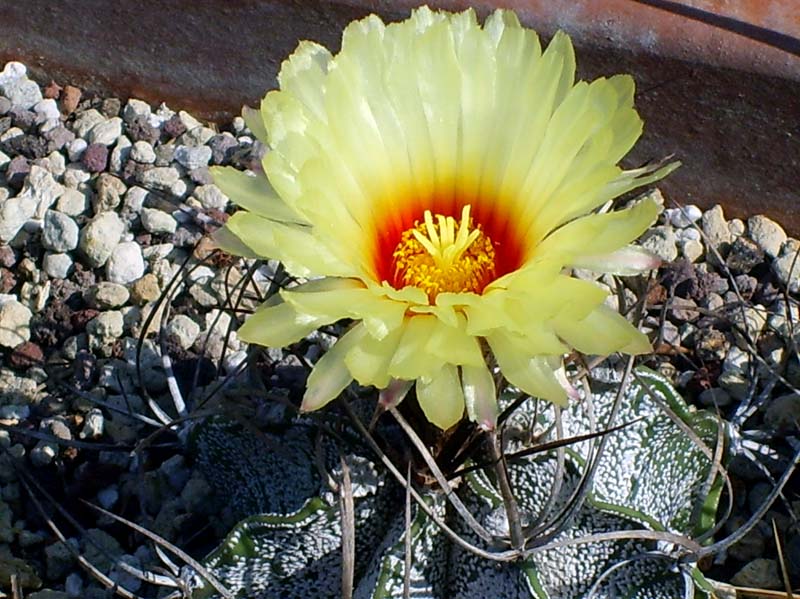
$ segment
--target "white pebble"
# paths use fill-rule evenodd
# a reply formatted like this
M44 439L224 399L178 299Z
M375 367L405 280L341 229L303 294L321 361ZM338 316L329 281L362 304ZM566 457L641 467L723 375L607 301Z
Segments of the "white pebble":
M106 265L106 274L108 281L125 285L143 277L145 266L140 246L135 242L123 242L116 246L112 252Z
M679 228L685 228L697 221L702 217L702 211L695 205L687 205L682 207L673 209L666 209L664 212L665 216L674 227Z
M70 142L67 147L68 158L71 162L75 162L79 161L82 156L88 145L87 141L80 137L78 137Z

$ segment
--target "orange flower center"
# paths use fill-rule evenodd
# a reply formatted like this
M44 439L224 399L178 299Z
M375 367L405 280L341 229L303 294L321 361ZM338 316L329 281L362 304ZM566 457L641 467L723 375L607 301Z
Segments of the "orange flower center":
M486 285L496 278L497 265L494 244L479 224L475 226L470 215L470 205L464 205L459 223L452 216L434 215L427 209L424 214L424 222L414 221L414 225L401 233L400 238L392 254L392 263L395 288L414 286L423 290L432 302L440 292L471 292L480 294Z

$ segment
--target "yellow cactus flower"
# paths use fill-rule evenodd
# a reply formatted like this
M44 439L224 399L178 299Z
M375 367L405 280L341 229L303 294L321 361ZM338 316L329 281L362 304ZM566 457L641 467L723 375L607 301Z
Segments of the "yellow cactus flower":
M454 14L422 8L402 23L385 24L374 15L352 23L344 31L341 51L335 56L318 44L304 41L282 65L278 89L267 94L258 110L244 110L248 126L268 147L261 172L253 176L228 168L214 168L214 181L242 210L232 216L218 238L220 246L237 254L279 259L291 274L309 281L284 291L248 318L238 332L242 341L280 347L299 340L318 327L348 318L355 323L316 364L309 378L302 410L316 410L337 396L354 380L398 396L414 382L419 403L428 420L444 430L458 422L465 412L487 430L495 425L495 379L490 366L496 362L506 380L526 393L561 404L567 400L568 389L561 358L572 349L591 354L642 353L651 349L646 337L604 303L607 293L595 284L568 276L571 266L628 275L655 266L656 261L629 245L655 220L660 207L648 200L624 210L598 213L596 209L622 193L657 180L678 165L625 170L616 165L641 134L642 122L633 108L634 80L626 75L576 83L573 47L567 35L558 32L544 51L535 32L521 26L513 12L498 10L481 27L473 11Z

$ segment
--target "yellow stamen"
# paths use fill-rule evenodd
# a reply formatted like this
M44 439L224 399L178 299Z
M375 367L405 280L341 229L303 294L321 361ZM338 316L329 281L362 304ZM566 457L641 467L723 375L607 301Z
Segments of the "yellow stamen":
M427 209L424 214L424 222L415 221L414 226L403 233L392 255L396 287L415 286L426 292L432 302L440 292L480 292L496 276L495 253L492 241L481 229L480 225L471 229L470 204L462 208L460 223L450 216L438 214L434 215Z

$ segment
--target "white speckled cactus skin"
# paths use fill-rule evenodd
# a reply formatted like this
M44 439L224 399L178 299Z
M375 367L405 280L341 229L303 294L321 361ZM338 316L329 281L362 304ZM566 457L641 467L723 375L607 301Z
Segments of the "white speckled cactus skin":
M338 497L323 486L312 458L317 428L304 419L278 434L265 433L279 451L255 453L259 444L238 425L213 420L197 431L196 442L200 459L217 489L227 489L228 502L245 517L204 563L235 596L248 599L341 597L341 521ZM712 449L717 438L716 420L710 413L690 411L668 383L650 370L639 369L622 398L615 423L635 422L610 434L585 501L573 512L552 540L561 541L598 533L632 530L666 531L695 538L713 527L719 484L709 486L710 460L687 434L687 426ZM636 539L598 541L564 546L536 546L549 532L543 531L529 541L530 556L523 561L500 563L473 555L452 542L426 514L414 505L412 519L413 547L410 596L415 598L484 599L488 597L554 599L631 597L645 599L707 596L703 576L691 563L678 564L673 547L659 541ZM403 597L405 550L404 492L366 454L348 456L355 504L356 537L354 598L360 599ZM551 490L557 459L556 450L509 460L508 470L524 524L535 524ZM466 475L457 492L476 519L493 534L506 537L508 527L500 494L495 488L492 473L479 470ZM594 440L569 445L564 452L566 467L560 490L544 516L558 514L576 488ZM537 430L545 430L553 417L552 411L534 414L532 401L527 401L509 418L507 454L527 448L523 434L536 418ZM423 493L427 504L465 539L479 545L479 539L450 507L441 493L429 489ZM599 429L607 424L618 386L614 381L595 382L594 413ZM587 433L589 418L581 402L562 412L565 436ZM215 591L194 572L186 572L193 585L192 599L217 598ZM338 459L333 442L326 444L331 475L336 480ZM674 418L664 412L667 405Z

